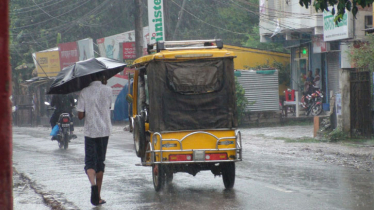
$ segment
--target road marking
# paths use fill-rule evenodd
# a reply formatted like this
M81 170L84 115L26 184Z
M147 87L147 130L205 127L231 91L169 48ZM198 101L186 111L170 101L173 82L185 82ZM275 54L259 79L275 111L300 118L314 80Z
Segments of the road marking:
M268 188L276 190L282 192L288 193L292 193L293 191L288 190L280 188L276 186L265 186Z

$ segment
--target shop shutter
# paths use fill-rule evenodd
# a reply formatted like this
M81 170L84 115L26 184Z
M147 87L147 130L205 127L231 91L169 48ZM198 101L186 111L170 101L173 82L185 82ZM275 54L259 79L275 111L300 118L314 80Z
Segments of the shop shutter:
M328 89L330 93L331 89L334 93L334 96L339 90L339 74L340 64L339 59L340 53L338 52L332 52L327 54L327 63L328 81Z
M246 107L248 111L254 112L263 111L279 111L279 94L278 73L278 69L272 74L259 74L255 71L249 70L239 70L241 76L237 77L238 81L242 86L245 91L245 96L248 100L249 103L254 102L255 103Z

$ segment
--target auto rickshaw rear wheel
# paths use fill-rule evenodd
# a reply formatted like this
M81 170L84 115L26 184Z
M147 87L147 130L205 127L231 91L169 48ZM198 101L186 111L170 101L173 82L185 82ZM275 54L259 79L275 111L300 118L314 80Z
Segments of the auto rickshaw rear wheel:
M145 153L146 138L145 133L145 122L143 117L139 115L134 119L134 129L133 133L134 141L134 146L136 154L139 157L144 157Z
M166 168L165 169L165 180L166 184L171 184L171 183L173 179L173 173L170 168L170 167Z
M159 191L163 188L165 181L165 167L159 164L155 164L152 166L152 170L153 182L155 191Z
M221 168L222 176L224 185L226 189L230 189L233 188L235 181L235 162L228 162L226 163L222 163L220 164Z

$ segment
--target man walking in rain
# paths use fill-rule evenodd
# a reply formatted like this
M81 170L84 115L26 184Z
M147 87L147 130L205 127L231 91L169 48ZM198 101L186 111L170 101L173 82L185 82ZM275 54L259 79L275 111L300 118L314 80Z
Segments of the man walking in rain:
M93 75L92 81L88 87L87 87L82 90L78 99L77 112L78 110L78 118L81 119L85 118L84 128L85 142L85 170L91 184L91 203L96 206L107 202L101 198L101 189L105 165L104 163L105 159L108 141L111 130L110 110L112 93L112 89L104 84L106 84L105 78L102 76Z

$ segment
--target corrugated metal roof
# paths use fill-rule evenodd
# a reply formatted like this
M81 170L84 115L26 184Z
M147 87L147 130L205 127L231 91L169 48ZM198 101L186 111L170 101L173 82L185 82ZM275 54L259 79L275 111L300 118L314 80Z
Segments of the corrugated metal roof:
M274 74L259 74L252 70L240 70L241 74L238 78L238 82L242 85L245 91L245 95L250 103L256 101L253 105L248 105L247 108L248 111L256 112L257 111L279 111L279 94L278 73L277 69Z

